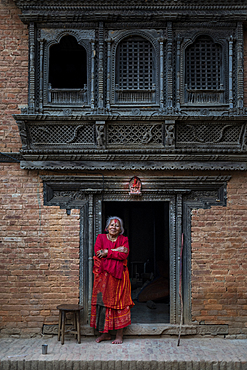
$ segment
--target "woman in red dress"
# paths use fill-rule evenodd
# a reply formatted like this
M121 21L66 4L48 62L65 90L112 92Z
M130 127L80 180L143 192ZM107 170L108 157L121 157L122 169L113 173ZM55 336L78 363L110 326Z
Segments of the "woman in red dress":
M116 339L111 343L116 344L121 344L123 340L123 328L131 324L131 320L130 309L134 304L131 298L131 289L127 264L127 259L129 252L129 247L128 238L122 235L124 231L123 227L123 223L121 219L117 217L110 217L107 221L106 228L107 234L99 234L96 240L95 246L94 269L93 267L94 279L94 283L92 296L91 317L90 325L98 330L101 334L96 340L98 343L104 340L111 340L110 330L117 330Z

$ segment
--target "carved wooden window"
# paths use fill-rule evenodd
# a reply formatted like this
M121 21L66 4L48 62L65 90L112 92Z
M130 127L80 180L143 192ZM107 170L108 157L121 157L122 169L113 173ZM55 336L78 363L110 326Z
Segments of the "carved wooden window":
M218 44L213 42L212 38L205 36L201 36L190 46L186 49L185 60L185 100L187 103L204 105L213 104L223 104L224 92L222 81L222 47Z
M48 102L55 104L78 104L87 102L87 58L86 51L83 46L79 45L73 36L67 35L62 38L59 44L53 45L50 48L49 63L49 74L48 97Z
M116 86L115 90L116 96L116 102L123 103L150 103L155 102L155 86L154 63L154 52L151 43L147 40L141 37L130 37L123 40L119 45L117 51L117 63Z

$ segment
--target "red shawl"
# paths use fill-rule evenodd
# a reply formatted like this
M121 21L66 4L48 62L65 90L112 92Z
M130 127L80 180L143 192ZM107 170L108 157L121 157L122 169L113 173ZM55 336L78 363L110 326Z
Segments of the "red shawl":
M101 262L99 271L100 273L104 271L107 272L117 279L123 279L123 273L124 269L127 264L126 260L128 256L129 252L129 247L128 238L120 234L115 242L109 241L106 234L99 234L96 240L95 247L95 255L98 250L104 249L108 249L108 253L107 257L101 259ZM117 248L121 246L128 248L128 253L117 252L111 250Z

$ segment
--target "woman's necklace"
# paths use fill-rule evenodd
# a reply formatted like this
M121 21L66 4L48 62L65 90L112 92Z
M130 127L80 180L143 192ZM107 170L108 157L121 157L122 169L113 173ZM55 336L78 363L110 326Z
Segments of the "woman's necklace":
M110 234L107 234L107 239L112 242L115 242L117 240L118 236L114 237L111 237Z

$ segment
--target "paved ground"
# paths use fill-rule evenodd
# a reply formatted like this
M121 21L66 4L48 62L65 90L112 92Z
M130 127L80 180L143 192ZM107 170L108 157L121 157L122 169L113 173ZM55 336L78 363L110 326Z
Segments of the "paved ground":
M170 370L174 369L179 370L229 370L234 369L243 370L247 370L247 340L207 338L197 338L191 339L181 338L180 347L177 346L177 339L173 338L146 339L144 338L125 338L123 345L114 345L109 342L96 343L94 337L82 338L81 344L78 344L74 338L65 339L65 343L63 346L57 341L57 337L44 338L23 339L13 338L0 338L0 370L7 370L13 369L18 370L54 370L68 370L66 369L79 370L132 370L161 369ZM42 344L48 344L48 355L42 355Z

